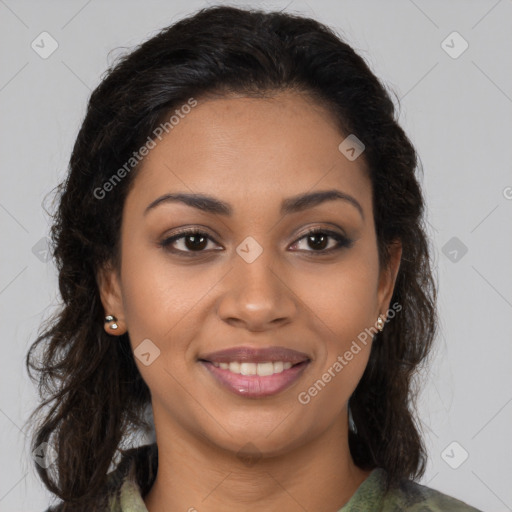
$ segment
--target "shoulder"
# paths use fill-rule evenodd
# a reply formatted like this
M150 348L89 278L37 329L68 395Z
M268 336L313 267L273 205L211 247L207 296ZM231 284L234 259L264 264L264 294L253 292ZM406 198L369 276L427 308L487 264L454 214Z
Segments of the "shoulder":
M108 473L105 486L99 495L88 502L74 505L59 503L48 508L43 512L65 512L69 511L78 512L87 512L91 510L107 512L120 512L126 510L144 510L142 498L150 489L156 476L158 461L157 443L153 443L121 451L121 458L115 470Z
M462 501L453 497L431 488L410 480L403 480L399 486L390 492L389 501L389 508L384 508L383 512L394 512L400 510L414 512L481 512L477 509ZM387 505L387 498L385 502Z
M376 468L361 485L351 499L339 512L482 512L464 502L411 480L403 480L397 485L386 491L386 482L387 472L381 468Z

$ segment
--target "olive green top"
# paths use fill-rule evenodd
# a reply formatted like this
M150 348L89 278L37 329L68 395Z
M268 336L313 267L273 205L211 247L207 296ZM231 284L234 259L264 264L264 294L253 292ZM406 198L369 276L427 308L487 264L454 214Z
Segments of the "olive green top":
M338 512L399 512L403 511L412 512L482 512L474 507L440 492L410 480L403 480L400 485L385 493L386 473L384 469L378 468L373 470L347 503ZM94 508L108 512L148 512L143 499L151 487L155 477L158 464L158 456L156 442L128 450L124 452L120 463L115 471L109 473L108 482L108 490L103 497L107 504L102 508ZM60 508L49 508L46 512L58 512Z

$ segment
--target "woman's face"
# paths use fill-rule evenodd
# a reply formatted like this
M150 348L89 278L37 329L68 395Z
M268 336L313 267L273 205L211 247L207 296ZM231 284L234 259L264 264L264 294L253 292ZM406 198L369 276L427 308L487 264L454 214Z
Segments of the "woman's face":
M250 442L261 454L278 455L313 440L331 428L346 427L346 404L365 370L371 346L371 336L361 336L365 329L374 328L379 314L388 311L401 252L397 245L389 272L379 269L372 206L372 191L362 157L350 161L338 147L345 138L339 131L329 113L303 95L286 92L269 99L225 98L198 102L147 154L126 199L122 221L120 274L105 272L100 282L105 313L117 316L121 333L128 331L138 368L151 392L157 435L182 435L200 439L236 453ZM160 199L170 194L198 194L209 198L193 202ZM255 350L278 347L295 352L268 352L258 359ZM341 198L313 196L312 200L298 198L329 191L337 191ZM212 353L234 348L248 349L216 358ZM173 241L168 240L184 228L202 234L185 234ZM318 235L305 236L310 229L318 229Z

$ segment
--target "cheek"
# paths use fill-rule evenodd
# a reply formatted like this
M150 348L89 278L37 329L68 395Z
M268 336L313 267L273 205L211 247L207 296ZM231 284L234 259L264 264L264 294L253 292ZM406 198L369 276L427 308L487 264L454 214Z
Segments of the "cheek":
M163 346L164 342L174 333L179 330L183 319L187 317L207 290L214 284L214 280L206 275L202 278L197 277L197 268L184 266L180 267L166 259L165 254L161 249L139 247L127 244L124 248L121 275L123 286L123 303L127 326L133 343L142 338L153 337L157 343Z
M319 357L318 364L303 392L301 403L314 400L317 406L325 403L325 407L335 403L341 408L351 395L365 370L370 353L373 334L370 328L375 325L376 319L374 313L377 306L377 261L368 254L357 253L340 263L325 270L325 276L319 273L301 280L300 295L314 314L310 316L315 323L314 330L319 333L322 348L318 353Z
M376 322L377 297L378 275L377 264L373 257L358 253L353 254L338 264L326 267L309 275L304 275L296 282L299 289L298 294L315 314L320 323L326 328L325 333L338 349L342 349L348 340L356 338L358 334L366 328L372 326Z
M170 264L157 248L141 248L141 244L127 244L123 249L121 272L123 307L131 345L140 374L157 399L163 390L168 402L177 406L184 399L176 380L187 371L185 367L185 354L187 350L188 326L201 297L210 286L206 281L192 277L192 267L186 270ZM146 361L139 354L150 353Z

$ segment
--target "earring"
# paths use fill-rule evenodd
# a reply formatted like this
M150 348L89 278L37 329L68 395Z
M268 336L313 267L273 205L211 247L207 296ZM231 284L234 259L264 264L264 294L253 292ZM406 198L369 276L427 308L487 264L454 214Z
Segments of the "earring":
M107 315L106 317L105 315L105 323L109 323L112 322L109 328L113 330L117 330L118 328L117 319L115 316L111 315Z
M380 331L382 331L384 327L384 321L380 315L379 316L377 322L377 329Z

